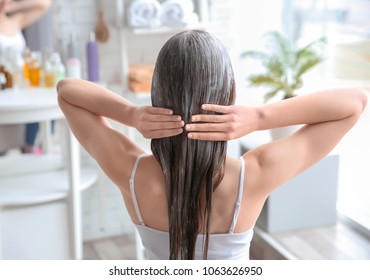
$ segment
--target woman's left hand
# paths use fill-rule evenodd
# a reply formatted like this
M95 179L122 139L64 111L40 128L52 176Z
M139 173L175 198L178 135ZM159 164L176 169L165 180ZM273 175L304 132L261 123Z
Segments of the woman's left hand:
M253 107L239 106L234 105L226 106L211 104L204 104L201 109L220 114L205 114L193 115L191 118L192 123L186 125L185 128L188 133L188 138L197 140L216 141L226 141L236 139L246 135L256 130L257 130L259 117L257 109Z
M162 138L174 136L182 133L183 131L184 121L181 120L181 116L177 115L173 115L173 111L169 109L147 106L143 106L139 107L135 107L133 115L133 119L134 121L133 125L145 138L150 139Z

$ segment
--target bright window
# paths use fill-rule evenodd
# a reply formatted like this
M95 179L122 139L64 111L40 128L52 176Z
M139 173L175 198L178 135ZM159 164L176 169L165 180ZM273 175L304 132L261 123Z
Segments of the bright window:
M327 58L323 71L325 75L324 84L327 82L334 85L343 84L366 84L370 90L370 19L369 15L370 7L370 0L287 0L285 4L285 12L289 20L285 22L285 31L298 43L325 35L328 39ZM369 147L370 139L370 110L369 105L360 120L339 145L337 150L340 155L340 164L338 210L342 213L370 230L370 151Z

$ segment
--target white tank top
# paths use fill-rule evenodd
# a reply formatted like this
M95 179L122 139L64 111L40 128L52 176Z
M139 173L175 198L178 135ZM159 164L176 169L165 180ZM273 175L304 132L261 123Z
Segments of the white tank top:
M228 233L220 234L209 234L209 240L208 259L213 260L226 260L249 259L249 253L250 245L253 235L253 228L247 231L239 233L234 233L234 230L240 209L243 190L244 174L245 167L243 158L240 156L241 165L238 196L235 206L234 216ZM145 247L148 258L162 260L169 259L169 233L164 231L157 230L146 226L142 218L137 201L134 189L134 180L136 171L140 158L146 154L141 154L136 160L129 180L130 186L130 190L136 214L140 222L140 225L135 224L141 238L143 246ZM195 259L203 259L203 239L206 236L200 233L197 238L195 249Z
M24 50L26 46L26 42L24 37L22 33L20 31L16 33L17 34L11 36L5 35L0 34L0 51L1 55L5 55L5 53L7 49L11 49L17 54L21 54Z

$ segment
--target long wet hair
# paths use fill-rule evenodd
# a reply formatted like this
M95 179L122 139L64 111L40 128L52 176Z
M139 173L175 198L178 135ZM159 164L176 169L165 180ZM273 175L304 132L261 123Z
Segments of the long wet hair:
M207 259L208 251L210 220L212 205L212 194L223 178L227 146L226 141L204 141L187 139L187 134L184 130L182 134L171 137L152 140L151 147L153 154L159 163L164 173L167 189L170 249L170 259L194 259L197 236L202 230L205 234L203 246L203 258ZM181 115L185 123L189 123L192 115L197 114L208 114L212 113L201 109L201 105L205 103L228 105L234 103L235 93L234 75L228 53L220 41L208 32L196 30L188 30L171 37L162 48L158 56L154 72L152 87L152 105L158 107L171 108L176 115Z

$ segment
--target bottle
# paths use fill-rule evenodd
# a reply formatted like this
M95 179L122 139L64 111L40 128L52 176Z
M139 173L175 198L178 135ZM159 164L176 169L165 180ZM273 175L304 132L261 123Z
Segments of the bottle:
M23 60L20 53L16 52L16 50L12 48L7 48L5 54L5 62L4 66L7 71L11 76L11 77L8 82L8 87L18 88L23 86Z
M56 84L60 81L65 78L66 72L65 66L64 66L62 62L59 62L56 66L55 71L56 69L55 74L55 82Z
M5 88L13 88L13 77L10 70L7 70L5 73L6 81Z
M99 72L99 62L98 51L98 47L97 43L95 39L95 35L92 31L90 34L89 40L86 46L87 52L87 60L88 76L88 80L94 82L98 82L100 81Z
M51 88L55 86L56 75L55 74L53 70L53 69L52 65L50 61L46 61L44 67L44 86L48 88Z
M0 91L3 90L5 90L6 78L4 73L2 72L0 72Z
M24 66L24 62L22 58L21 54L17 54L13 62L13 71L14 83L14 87L18 88L22 88L25 86L25 82L23 72Z
M12 76L10 72L7 68L7 65L3 63L4 64L0 65L0 72L5 78L5 84L3 81L2 88L3 89L12 88L13 86L13 80ZM4 79L3 77L2 79Z
M26 87L29 86L30 82L30 75L29 66L31 62L31 52L29 48L26 48L22 54L24 63L23 70L23 76L24 84Z
M6 79L5 72L5 68L4 64L2 60L2 57L0 57L0 90L5 90L6 86Z
M28 63L29 75L30 83L32 87L39 87L41 82L41 61L40 54L36 52L32 52L30 62Z
M66 72L65 66L63 64L59 53L56 52L51 55L50 60L55 77L55 84L56 84L61 80L65 78Z
M70 40L68 44L68 51L67 68L67 76L70 77L77 78L81 78L81 65L80 61L78 57L77 47L75 35L71 33L70 38Z

